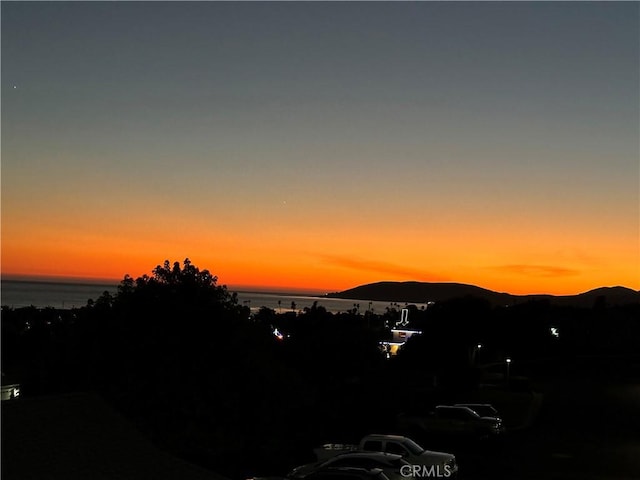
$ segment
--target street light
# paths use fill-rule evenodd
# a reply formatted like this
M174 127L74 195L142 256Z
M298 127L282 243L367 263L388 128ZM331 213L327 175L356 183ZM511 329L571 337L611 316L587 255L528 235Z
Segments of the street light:
M510 376L510 370L511 358L507 357L505 360L506 364L506 383L509 384Z
M471 358L471 362L472 366L475 366L478 362L478 355L479 351L483 346L482 344L478 343L472 350Z

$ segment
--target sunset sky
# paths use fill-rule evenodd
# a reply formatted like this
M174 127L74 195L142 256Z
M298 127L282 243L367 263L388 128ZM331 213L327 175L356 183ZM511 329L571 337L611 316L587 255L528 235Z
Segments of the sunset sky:
M635 2L421 3L13 2L2 2L2 276L101 278L120 280L127 272L136 278L164 261L189 259L200 268L207 268L229 287L316 292L334 291L381 280L457 281L512 293L576 294L600 286L622 285L640 290L639 4Z

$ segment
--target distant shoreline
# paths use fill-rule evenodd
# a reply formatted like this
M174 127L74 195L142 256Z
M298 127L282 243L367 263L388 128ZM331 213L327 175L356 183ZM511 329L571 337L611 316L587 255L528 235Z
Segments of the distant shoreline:
M67 279L63 280L44 280L40 279L34 280L10 278L2 278L0 282L4 283L35 284L40 285L75 286L106 287L113 288L119 285L121 281L110 282L106 281L72 281ZM280 291L266 290L236 289L226 286L227 290L232 293L253 294L266 294L271 295L294 296L320 298L339 298L337 297L330 297L330 294L324 294L301 291Z
M367 298L379 301L398 301L412 303L421 303L438 302L471 297L481 299L494 306L504 305L510 306L527 302L538 301L548 302L558 305L592 307L596 303L616 305L635 303L640 303L640 291L621 286L607 287L601 287L577 294L571 295L538 294L528 295L517 295L489 290L475 285L446 282L379 282L360 286L329 295L333 298Z
M114 296L118 294L118 283L93 283L66 281L21 280L3 278L0 301L2 305L13 309L34 307L40 309L51 308L65 310L86 306L89 300L96 301L105 291ZM258 309L263 306L274 309L291 309L290 305L295 304L299 310L317 303L322 305L331 310L342 311L352 308L354 304L352 299L337 299L310 292L286 292L260 291L248 289L235 290L228 289L229 293L237 295L239 304L249 306L253 309ZM364 305L369 300L359 300ZM385 305L377 305L382 310Z

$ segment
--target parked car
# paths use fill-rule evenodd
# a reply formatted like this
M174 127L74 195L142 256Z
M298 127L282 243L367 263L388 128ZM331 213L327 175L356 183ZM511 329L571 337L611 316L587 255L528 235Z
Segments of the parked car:
M350 468L345 467L341 468L331 468L314 472L305 477L305 480L389 480L388 478L381 469L374 469L370 470L361 468Z
M268 476L264 477L250 477L245 480L287 480L287 478L286 477L276 476Z
M392 480L396 479L400 480L406 478L401 473L401 466L412 465L400 455L380 452L351 452L334 456L328 459L309 464L304 465L294 468L287 476L288 479L305 479L310 474L315 472L332 468L345 467L355 467L367 469L379 468Z
M428 435L434 435L464 437L483 437L499 435L505 432L501 418L480 416L477 412L466 406L441 405L436 407L434 411L424 414L402 414L397 417L398 429L420 431Z
M337 455L356 452L379 452L395 454L399 455L410 464L432 468L431 470L440 474L439 476L454 477L459 473L455 455L447 453L427 450L408 437L396 435L372 434L363 437L358 445L327 444L314 450L319 461L328 459Z
M471 408L474 411L481 417L489 417L498 419L502 422L502 419L497 410L490 404L468 403L458 403L453 406L459 406Z

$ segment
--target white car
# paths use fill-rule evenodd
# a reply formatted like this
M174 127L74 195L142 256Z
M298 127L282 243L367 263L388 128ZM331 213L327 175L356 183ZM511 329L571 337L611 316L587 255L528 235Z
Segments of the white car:
M456 478L458 471L455 455L449 453L426 450L411 439L400 435L378 434L371 434L363 437L358 445L344 444L327 444L313 450L319 462L312 465L319 465L333 458L365 453L370 454L390 454L397 455L410 464L400 464L402 478L425 476L432 476L448 478ZM411 469L412 474L408 474L410 467L420 467L420 472Z
M458 470L455 455L449 453L427 450L408 437L397 435L389 435L373 434L365 437L361 443L361 451L377 451L381 452L399 454L414 467L425 467L420 469L420 472L410 476L432 476L448 478L457 478ZM405 478L408 478L406 468L401 472ZM429 475L424 475L426 471Z

